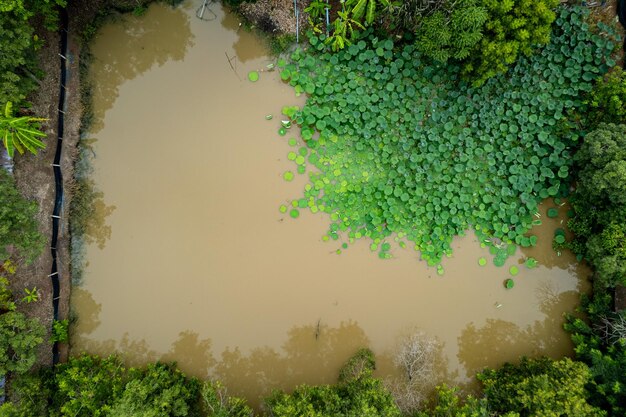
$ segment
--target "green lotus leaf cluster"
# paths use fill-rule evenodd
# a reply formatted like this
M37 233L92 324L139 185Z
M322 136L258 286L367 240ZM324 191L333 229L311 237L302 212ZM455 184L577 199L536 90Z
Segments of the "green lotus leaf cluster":
M301 129L301 137L309 150L297 166L313 166L304 193L304 208L330 214L331 223L327 236L335 240L342 232L352 241L366 236L378 244L394 233L409 241L429 264L437 265L444 255L451 255L453 238L471 228L490 247L497 265L503 265L506 258L514 253L517 245L533 246L537 237L528 235L540 201L565 191L572 161L570 151L583 134L573 120L575 112L584 111L583 94L591 90L593 80L607 71L614 43L591 32L584 21L585 8L560 8L550 44L531 57L521 59L506 75L493 78L477 89L461 80L459 66L437 64L423 57L412 44L396 49L390 39L378 39L371 34L336 53L328 52L323 46L323 38L312 37L309 49L294 51L289 63L281 62L281 77L299 93L309 94L304 108L286 107L282 112Z

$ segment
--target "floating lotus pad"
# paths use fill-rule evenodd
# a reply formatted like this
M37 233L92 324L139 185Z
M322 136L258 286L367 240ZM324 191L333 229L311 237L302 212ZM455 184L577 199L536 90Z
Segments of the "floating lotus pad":
M252 82L256 82L259 78L259 73L256 71L252 71L248 73L248 79Z
M295 160L296 164L301 165L303 165L305 162L305 158L303 156L299 155L295 158Z
M306 167L303 165L299 165L297 168L298 175L299 174L304 174L306 171Z
M505 288L510 289L512 289L513 288L515 284L513 279L506 279L504 283Z
M282 127L278 130L278 134L281 136L285 136L287 132L287 131L288 130L283 127Z
M557 235L554 237L554 241L559 244L562 244L566 242L565 236L561 235Z
M509 272L512 276L516 276L519 272L519 268L516 266L512 266L509 268Z
M550 218L554 218L558 217L558 209L553 207L547 210L547 216Z
M288 144L293 147L293 146L297 146L297 140L295 138L291 138L288 140Z
M537 266L538 265L538 261L534 258L530 257L531 258L526 259L525 263L526 267L531 269Z
M280 213L286 213L287 211L287 206L285 205L280 205L279 209Z
M297 155L295 152L289 152L287 156L287 159L291 161L294 161L296 159Z
M284 180L289 182L293 180L294 176L293 172L289 171L286 171L283 175Z
M598 48L596 43L606 39L582 29L585 8L562 8L555 23L551 43L545 46L542 53L517 62L506 75L495 77L481 87L475 88L453 82L459 78L460 68L454 64L436 66L422 59L414 44L394 46L392 41L371 37L335 53L298 49L291 56L292 63L285 63L281 76L299 93L306 92L310 95L303 109L285 108L282 112L299 126L302 139L312 154L307 161L317 168L309 173L316 194L311 196L324 213L342 213L331 222L341 224L346 232L363 231L362 236L384 240L395 233L406 232L407 239L431 266L452 252L452 239L472 225L478 229L479 241L492 238L494 265L502 266L517 244L526 247L536 245L536 237L528 235L540 202L546 198L562 195L571 182L568 177L572 163L568 148L578 132L560 132L558 122L580 108L580 95L591 88L594 80L605 72L611 49ZM323 46L319 38L311 37L311 41ZM574 27L578 36L570 37Z
M488 263L487 262L486 258L482 257L480 259L479 257L478 263L480 266L484 266Z
M300 214L299 210L298 210L294 208L290 212L290 216L295 219L296 218L298 218Z

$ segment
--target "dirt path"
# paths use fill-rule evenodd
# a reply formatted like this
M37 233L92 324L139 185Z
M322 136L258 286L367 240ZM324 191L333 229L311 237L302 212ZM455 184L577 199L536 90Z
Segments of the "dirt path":
M36 156L28 154L15 157L14 174L18 188L24 196L37 202L39 207L37 219L46 242L44 252L31 264L19 268L13 281L13 290L15 294L21 294L24 287L31 289L35 286L40 292L40 301L27 304L20 304L19 309L29 316L38 318L50 332L53 318L51 281L49 276L52 268L52 257L50 249L52 226L52 214L55 197L55 184L52 166L56 149L60 72L60 37L58 33L40 30L38 34L46 43L39 53L39 63L45 74L41 81L41 86L30 98L33 104L32 110L35 115L49 119L41 126L47 135L45 142L47 147ZM80 113L78 67L78 49L75 42L70 42L69 50L70 74L67 85L67 103L62 156L60 165L63 173L65 194L60 222L59 239L57 244L58 264L61 286L59 312L59 319L68 318L70 292L68 206L71 196L71 188L74 154L79 135ZM52 364L52 350L50 344L43 344L39 349L38 366L48 366Z

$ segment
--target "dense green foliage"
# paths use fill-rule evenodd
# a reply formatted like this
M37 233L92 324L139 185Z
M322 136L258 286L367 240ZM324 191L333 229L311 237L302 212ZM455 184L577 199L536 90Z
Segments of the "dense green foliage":
M575 345L576 358L585 362L590 368L593 379L593 384L589 384L588 388L591 393L589 402L607 411L610 417L626 416L626 329L624 325L626 321L626 312L617 313L611 312L611 297L608 293L599 292L591 299L585 297L581 308L587 315L592 325L578 317L570 317L565 329L572 333L572 339Z
M10 101L20 107L25 104L26 95L37 85L31 77L33 73L38 72L35 57L35 51L42 45L35 33L30 21L36 16L42 16L48 29L55 29L55 24L57 19L56 6L65 6L66 0L1 0L0 5L0 108L4 108L5 104Z
M477 86L494 75L506 72L510 66L517 60L519 55L530 56L534 46L546 44L550 39L551 24L555 19L554 8L559 4L559 0L483 0L479 2L486 8L489 16L483 30L483 36L477 46L464 63L463 73L471 78ZM568 22L563 20L557 23L563 32L577 31L578 22Z
M6 402L0 406L0 417L35 417L48 416L47 411L47 404L49 399L51 399L51 392L45 384L45 380L40 373L34 373L32 374L24 374L13 378L11 382L11 390L13 393L13 402Z
M437 11L423 18L416 30L416 46L424 55L444 63L451 59L464 60L474 53L477 45L483 37L483 28L489 16L486 9L479 0L465 0L448 13L441 11Z
M530 56L532 49L549 42L552 22L556 19L554 8L559 4L559 0L411 0L394 2L386 0L349 0L342 4L342 9L336 11L336 17L332 24L330 36L326 42L336 51L350 45L364 28L377 22L376 27L386 32L391 31L401 37L414 38L416 48L424 55L444 63L452 58L463 67L462 73L477 86L496 75L505 72L521 56ZM324 32L322 16L327 5L321 0L312 1L306 10L310 15L312 27L319 33Z
M508 363L498 370L486 370L476 376L484 384L484 392L491 410L501 413L516 412L522 417L557 417L561 416L576 417L588 417L605 415L603 411L590 405L587 401L587 393L585 387L591 380L591 373L585 364L581 362L575 362L567 358L556 361L547 358L535 359L523 358L518 366Z
M168 416L175 417L194 415L192 411L196 406L200 385L199 381L194 378L187 378L182 372L171 365L156 363L148 366L126 384L121 395L112 406L107 415L113 417L123 417L132 416L153 417Z
M522 59L507 75L495 78L478 89L459 81L459 66L428 64L412 44L394 52L393 42L369 37L335 54L327 52L322 44L324 37L311 39L312 49L293 53L293 63L285 66L281 74L299 93L305 92L310 96L304 109L285 108L284 113L301 128L301 135L307 146L292 158L302 173L307 161L318 169L311 176L302 199L294 200L292 212L302 208L329 213L332 223L327 238L338 239L341 232L347 232L350 241L366 236L373 240L372 250L380 249L380 257L388 257L390 245L384 241L393 233L410 241L430 264L437 264L444 255L451 254L451 239L471 227L503 249L504 255L496 256L496 264L503 264L509 244L533 245L536 238L527 235L539 202L566 189L571 161L569 148L579 140L579 133L567 116L575 109L582 109L581 94L592 89L592 80L607 70L605 62L613 47L610 41L592 34L583 20L584 9L561 9L552 42L531 59Z
M202 399L202 410L204 414L213 417L248 417L253 414L252 409L247 405L245 400L241 398L228 396L225 387L218 381L204 381L202 385L200 394Z
M24 314L14 311L10 311L0 315L0 375L4 375L8 372L23 373L29 371L36 361L36 349L44 340L45 330L41 324L35 319L29 319Z
M12 247L18 250L24 256L28 259L32 259L39 254L43 246L43 239L38 230L38 224L35 218L37 211L36 204L25 200L20 194L15 185L14 179L4 170L0 168L0 261L8 258L8 248Z
M457 393L457 389L447 387L446 385L436 387L436 396L433 405L430 410L417 413L415 417L488 417L492 415L489 410L489 407L486 398L479 399L472 396L471 395L462 400ZM501 415L504 417L510 416L506 413ZM509 415L513 417L516 415L512 413Z
M588 134L575 158L578 169L578 182L576 190L571 199L575 215L568 225L575 235L575 239L569 246L588 261L595 270L595 279L597 287L606 286L612 287L619 283L626 284L626 131L626 125L601 124L596 130Z
M604 77L599 79L588 100L589 104L589 111L587 115L590 123L596 125L602 122L626 124L626 72L619 67L615 67Z
M54 393L52 407L50 415L55 416L103 416L107 414L116 398L120 397L124 389L126 378L126 371L118 357L101 358L94 356L83 355L72 359L67 363L58 365L55 370L51 385Z
M304 385L296 388L292 394L277 392L266 401L271 417L298 417L302 416L315 417L335 416L340 417L381 417L400 416L400 412L391 395L384 387L381 381L372 377L372 372L375 366L375 362L371 351L365 349L360 351L340 370L340 381L334 385L308 386Z

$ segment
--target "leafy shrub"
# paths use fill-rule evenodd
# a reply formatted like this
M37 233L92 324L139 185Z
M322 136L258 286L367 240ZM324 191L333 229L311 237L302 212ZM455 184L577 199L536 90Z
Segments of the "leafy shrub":
M36 361L36 349L44 340L45 330L41 324L35 319L29 319L23 314L15 311L11 311L0 315L0 375L6 374L7 372L22 373L29 371Z
M203 410L208 416L217 417L249 417L253 415L252 409L247 405L244 399L228 396L226 389L219 381L213 382L209 381L205 381L202 385L200 393L202 400Z
M7 311L14 311L16 307L11 290L9 288L9 282L6 275L12 275L15 271L15 266L8 260L1 264L0 265L0 313L3 313Z
M551 25L556 16L553 9L559 4L559 0L480 0L481 5L486 8L489 15L483 30L483 36L474 51L464 63L463 73L474 81L474 85L479 85L488 79L500 73L505 73L508 69L517 59L519 55L530 56L534 46L547 44L550 39ZM570 24L565 22L559 22L564 32L569 30ZM577 25L576 14L569 18ZM583 26L581 30L588 30Z
M106 416L115 417L140 416L164 416L172 417L193 415L191 411L196 405L200 387L199 381L194 378L188 378L179 370L172 365L157 362L153 364L149 364L145 370L134 376L126 385L120 397L112 406Z
M292 394L276 392L266 401L271 416L278 417L299 417L305 415L309 417L343 416L382 417L400 416L400 412L394 403L390 394L383 386L381 381L371 377L371 369L373 368L371 352L367 350L360 350L346 365L342 371L344 381L334 385L309 386L303 385L296 388Z
M28 75L38 71L34 52L40 44L29 21L36 15L43 16L48 28L54 30L57 20L56 5L65 6L65 0L16 0L8 2L3 2L0 6L0 108L4 108L5 104L10 101L19 106L25 105L26 95L33 90L36 84Z
M588 99L589 105L588 117L590 122L594 126L602 122L622 124L626 124L626 73L619 67L615 67L606 75L598 80Z
M572 334L577 359L585 362L590 367L594 382L587 385L591 395L588 402L607 411L610 417L620 417L626 414L626 339L616 340L605 339L601 329L598 325L605 319L614 315L611 306L612 302L610 294L602 291L596 291L593 298L583 297L581 308L588 316L591 324L577 317L570 316L565 326L566 330Z
M11 246L19 250L21 254L25 256L30 261L38 255L43 247L43 238L38 230L38 224L35 218L37 211L37 207L35 203L27 201L21 196L16 187L13 178L5 171L0 168L0 259L6 259L8 255L7 247Z
M590 405L587 401L588 394L585 387L593 378L589 369L584 363L565 358L557 361L547 358L533 359L523 358L518 366L508 363L498 370L486 370L476 376L484 386L484 392L491 410L502 413L509 412L517 412L522 417L529 416L555 416L584 417L601 416L605 415L603 411Z
M373 353L369 348L364 348L359 350L344 364L339 373L339 382L349 382L360 378L371 377L372 373L375 369L375 358Z
M54 381L54 390L52 416L74 416L95 417L108 415L114 401L120 397L126 382L126 372L119 358L112 356L105 358L87 355L71 358L68 363L58 365L55 370Z
M626 221L624 216L626 212L626 125L600 124L597 129L587 135L580 149L575 156L576 163L579 168L577 188L570 199L575 213L568 224L575 236L574 242L569 245L575 252L586 258L595 270L597 286L614 286L619 283L626 283Z
M54 342L61 342L63 343L68 341L69 337L68 329L69 323L67 319L63 320L55 320L53 323L51 341Z
M468 58L474 51L476 46L483 36L482 29L488 18L487 9L481 5L479 0L464 0L448 14L442 11L438 11L422 19L420 24L416 31L416 43L418 50L427 56L444 63L451 58L461 60Z
M606 48L599 49L583 23L584 8L562 9L552 42L533 58L520 60L507 76L496 78L478 89L459 81L460 67L453 65L434 65L425 60L413 44L394 52L393 42L369 36L335 54L325 51L323 36L311 38L312 48L305 52L298 50L292 56L293 62L284 66L280 76L292 85L297 93L307 93L309 97L303 109L287 107L282 112L301 128L301 135L307 146L294 161L302 173L308 163L318 169L310 175L303 197L293 201L294 207L328 213L332 222L324 240L337 240L343 231L351 241L368 236L381 259L389 257L391 245L384 240L394 233L410 242L432 266L451 253L451 240L471 227L492 245L498 266L515 251L515 245L532 246L537 238L528 235L539 202L569 186L568 175L572 163L569 148L578 141L579 135L568 118L569 111L582 108L581 93L591 90L593 80L608 69L604 62L610 51Z
M414 417L486 417L491 415L486 399L477 399L470 395L462 402L457 393L458 389L447 387L445 384L436 388L435 399L433 405L429 411L418 412ZM502 416L505 417L510 415L508 413ZM511 417L516 416L511 413Z
M42 372L40 373L29 373L15 376L11 379L10 390L10 397L12 402L4 403L0 408L0 416L5 417L39 417L48 416L47 407L48 399L51 398L51 392L46 383L50 372Z

